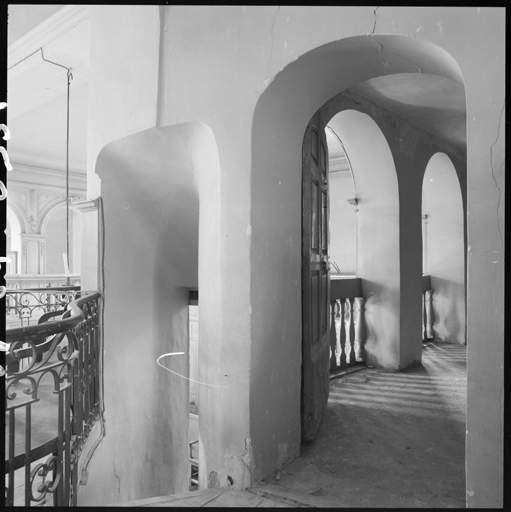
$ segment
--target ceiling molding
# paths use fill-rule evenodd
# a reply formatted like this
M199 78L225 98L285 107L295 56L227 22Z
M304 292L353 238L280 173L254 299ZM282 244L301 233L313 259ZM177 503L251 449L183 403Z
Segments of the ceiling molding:
M37 173L37 174L61 178L66 176L66 172L59 169L51 168L40 166L35 166L23 164L12 162L13 167L13 171L28 172ZM86 181L86 174L82 173L74 172L70 171L69 175L75 179L79 181ZM16 181L11 178L9 181ZM10 176L14 177L12 172Z
M351 174L351 168L347 157L345 153L339 153L341 152L333 154L329 154L329 174L335 173L346 172Z
M59 37L83 21L89 18L86 6L82 5L66 5L55 13L47 18L13 43L8 46L8 67L9 69L16 65L46 45Z
M23 171L34 172L53 172L65 176L66 171L65 168L66 165L65 158L56 158L39 155L35 156L31 155L26 155L22 158L19 154L13 152L11 157L11 151L9 154L11 163L14 169L19 169ZM69 163L70 175L81 175L86 179L85 177L87 173L86 164L83 162L70 158Z
M59 194L65 193L66 174L65 171L24 165L13 163L13 171L9 174L7 186L8 190L19 191L36 187L40 191L45 191L49 193L56 192ZM69 183L70 193L76 195L83 194L87 188L87 179L86 175L69 172Z

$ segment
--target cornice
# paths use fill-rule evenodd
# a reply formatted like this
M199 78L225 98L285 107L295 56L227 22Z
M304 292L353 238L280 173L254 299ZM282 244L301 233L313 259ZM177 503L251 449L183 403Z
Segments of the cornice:
M53 14L8 46L8 68L10 68L62 35L89 17L86 6L82 5L66 5Z
M98 199L87 199L89 200L75 201L71 204L79 209L82 213L86 213L99 211L98 210Z

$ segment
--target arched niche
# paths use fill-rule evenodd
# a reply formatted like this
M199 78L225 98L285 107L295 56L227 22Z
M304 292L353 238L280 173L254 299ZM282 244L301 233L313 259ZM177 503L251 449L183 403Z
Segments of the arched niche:
M423 235L423 273L431 277L431 287L433 291L433 302L434 320L433 327L435 339L461 344L465 344L465 279L463 202L459 180L454 165L445 153L436 153L430 160L424 173L422 195Z
M257 102L252 123L251 227L250 270L251 279L250 300L251 329L250 338L251 365L250 374L250 400L254 408L250 416L251 443L254 447L254 479L262 478L300 452L300 404L302 323L301 310L301 191L302 143L305 129L311 116L333 97L352 86L382 75L419 72L442 76L463 83L460 67L447 52L429 41L407 36L379 35L377 40L385 49L386 58L382 59L371 36L363 35L334 41L316 48L300 56L275 75ZM420 336L420 290L413 324L418 317L417 335ZM415 353L406 352L405 367L413 362ZM418 223L420 240L420 210L419 206ZM274 393L273 389L281 389L281 394ZM420 337L417 350L420 358Z
M219 166L215 139L210 127L198 122L152 128L109 143L99 154L95 170L101 180L103 215L100 219L104 241L103 281L104 313L104 398L107 435L97 449L98 454L90 460L88 486L80 489L84 502L101 504L110 496L112 485L124 495L155 496L188 491L189 481L188 440L189 396L188 371L188 318L189 290L200 288L201 311L200 318L201 341L200 350L212 353L210 362L220 357L204 340L214 335L220 316L218 276L209 271L212 260L218 265L218 228L220 220L219 197ZM118 401L118 388L123 388L130 401ZM156 363L159 356L176 353L161 360L167 371ZM114 475L116 471L125 475L120 483ZM207 368L201 380L208 382ZM199 411L202 398L199 391Z
M63 258L63 253L67 253L67 232L66 209L66 201L64 200L59 203L53 205L45 214L41 222L41 234L46 236L45 242L46 246L46 274L63 274L65 270ZM69 270L71 274L80 274L81 264L81 251L82 213L75 207L70 204L69 211L69 253L68 257L69 265Z
M391 369L400 365L399 341L400 310L399 206L398 183L393 157L388 144L381 130L369 115L353 110L345 110L338 113L329 121L329 125L334 127L349 155L358 194L358 277L362 278L362 289L365 300L365 313L367 336L365 347L369 364Z
M21 237L22 229L22 222L20 222L20 216L8 203L7 208L7 220L10 231L10 246L9 250L12 252L16 252L16 262L11 262L8 268L13 271L11 273L15 274L20 273L22 252L22 242Z

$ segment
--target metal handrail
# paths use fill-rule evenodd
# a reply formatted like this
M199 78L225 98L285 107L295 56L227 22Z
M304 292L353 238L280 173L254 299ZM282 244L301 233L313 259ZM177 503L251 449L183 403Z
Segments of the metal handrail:
M15 489L22 489L25 506L41 502L48 504L47 499L52 499L54 506L76 506L81 471L79 467L83 449L93 427L98 420L103 433L101 349L101 321L100 292L81 292L81 297L67 304L64 309L47 313L39 321L58 315L57 319L29 326L7 329L6 334L8 346L6 357L6 400L5 409L9 435L5 472L6 476L6 505L15 505ZM56 415L57 425L55 432L50 431L51 440L42 445L32 446L32 433L37 427L37 423L32 417L32 408L40 402L44 410ZM52 395L58 403L43 397L41 381L49 376L54 387ZM23 453L16 453L21 445L16 443L18 430L24 449ZM21 478L25 482L22 487L14 483ZM90 449L84 455L90 457Z
M12 328L6 330L6 339L7 343L11 343L15 341L30 340L40 338L43 336L50 336L68 331L75 327L86 319L80 307L85 303L95 299L99 299L102 295L98 292L90 291L80 292L81 297L68 304L62 319L51 322L47 322L39 324L22 327Z

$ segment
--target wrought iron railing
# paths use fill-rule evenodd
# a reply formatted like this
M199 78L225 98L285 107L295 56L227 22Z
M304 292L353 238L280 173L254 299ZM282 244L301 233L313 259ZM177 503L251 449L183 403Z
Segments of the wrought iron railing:
M27 326L38 322L41 317L47 313L59 311L63 310L69 303L79 297L80 293L80 287L76 286L62 287L53 288L34 288L19 290L12 290L8 289L6 293L6 325L8 329L18 327Z
M5 503L10 506L16 505L27 506L42 505L77 506L78 462L85 442L93 426L102 417L101 388L100 294L96 292L82 292L82 297L68 304L65 311L47 313L58 319L30 326L7 330L6 377L6 486Z
M363 306L364 300L361 294L361 285L360 278L331 280L331 320L330 343L330 372L334 373L352 365L365 363Z

